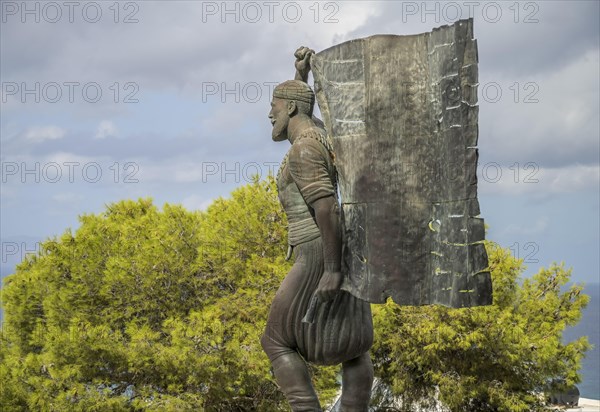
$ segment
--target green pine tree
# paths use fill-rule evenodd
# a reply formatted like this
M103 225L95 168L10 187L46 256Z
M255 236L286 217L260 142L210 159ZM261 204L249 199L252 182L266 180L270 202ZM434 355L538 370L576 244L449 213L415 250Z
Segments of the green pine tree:
M374 308L375 342L373 350L377 375L387 390L387 404L398 399L401 411L413 411L419 406L427 409L439 401L451 411L510 412L544 410L545 398L544 394L580 382L579 370L584 353L589 347L587 336L564 345L561 340L563 328L579 321L582 309L587 305L589 297L581 293L583 286L575 285L563 292L563 288L570 278L572 272L561 265L553 264L519 286L519 277L524 269L522 260L514 259L509 250L487 241L494 293L493 306L462 309L450 309L439 306L415 307L401 307L391 302Z
M284 261L286 249L286 221L278 202L273 178L237 188L229 199L217 199L205 212L191 212L178 205L166 205L160 210L147 199L110 204L102 214L81 216L79 228L44 242L38 255L25 259L4 282L2 299L5 321L2 330L0 352L0 405L6 411L284 411L289 409L271 374L269 361L259 345L270 303L291 263ZM561 292L571 273L562 266L554 265L518 286L523 262L513 259L508 250L488 243L494 286L494 306L454 310L434 306L421 308L401 307L392 303L373 307L376 338L372 353L378 377L390 390L390 395L403 401L405 411L417 404L431 402L437 397L453 411L529 411L541 405L537 392L551 388L552 379L563 378L567 384L578 382L577 370L588 344L585 338L564 346L559 339L565 326L576 323L587 300L578 285ZM324 405L332 402L340 387L337 367L314 367L314 382Z

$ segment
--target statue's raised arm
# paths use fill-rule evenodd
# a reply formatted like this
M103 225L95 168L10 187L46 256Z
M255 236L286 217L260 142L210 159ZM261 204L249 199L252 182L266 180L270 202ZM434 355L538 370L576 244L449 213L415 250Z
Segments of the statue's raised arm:
M296 59L295 62L295 79L303 82L308 84L308 75L311 69L310 62L312 57L315 53L314 50L304 46L300 46L295 52L294 55ZM312 119L316 126L322 129L325 129L325 125L321 119L313 115L312 114Z
M310 60L312 55L315 54L315 51L305 46L301 46L295 51L294 56L296 57L295 66L296 69L295 80L299 80L308 83L308 75L310 71Z

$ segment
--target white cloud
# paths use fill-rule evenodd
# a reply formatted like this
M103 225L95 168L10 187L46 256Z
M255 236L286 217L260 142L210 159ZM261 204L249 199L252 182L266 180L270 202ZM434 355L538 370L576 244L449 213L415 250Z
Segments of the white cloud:
M549 218L546 216L540 216L537 220L528 226L524 225L516 224L510 224L505 228L501 232L502 235L519 235L528 236L539 235L544 233L548 227L549 223Z
M78 202L84 199L84 196L83 196L79 194L68 192L64 192L66 193L59 193L52 195L52 199L60 203L73 203Z
M99 125L96 133L95 138L101 139L109 137L116 137L118 132L116 127L112 121L107 120L103 120Z
M179 183L202 182L207 169L209 167L213 169L212 165L208 166L207 167L204 163L200 164L189 164L182 164L170 169L170 175L172 180ZM218 165L213 168L218 170Z
M600 166L597 165L593 166L577 165L559 169L542 169L542 175L547 180L551 192L556 193L572 193L589 189L597 191L600 186Z
M490 163L480 164L478 170L479 193L494 195L529 195L542 196L572 193L588 191L597 191L600 186L600 165L576 165L557 168L549 168L541 167L533 163L520 164L516 163L509 166L502 166Z
M206 197L198 195L192 195L183 199L182 204L186 209L191 210L205 210L212 203L214 199L207 199Z
M234 158L214 158L210 160L199 159L195 162L186 161L182 157L166 159L160 162L143 160L139 161L139 179L145 182L150 182L178 184L197 183L204 185L230 185L237 186L252 183L254 175L258 175L260 179L265 179L269 174L275 175L279 166L279 162L271 162L263 159L244 161L242 157Z
M59 127L55 126L44 126L42 127L32 127L27 129L24 134L25 139L35 142L41 142L47 140L55 140L60 139L64 137L66 132L65 130Z
M554 167L570 165L577 163L597 164L599 145L599 92L600 88L598 76L600 61L598 49L588 52L556 71L538 75L534 77L508 78L490 77L482 74L480 89L480 136L479 141L482 155L489 158L489 154L493 154L494 160L507 163L531 161ZM491 92L502 91L502 97L495 103L490 103L497 98L486 96L486 87L495 83L497 86L487 88Z
M47 154L40 160L44 163L57 163L61 165L65 165L72 164L78 167L78 166L93 163L101 163L106 162L106 159L103 159L96 157L85 156L73 153L60 151ZM33 158L32 156L31 161L39 161L39 158Z
M275 2L270 7L261 2L249 2L259 7L248 7L242 2L203 2L173 1L168 3L158 2L141 2L133 24L113 24L113 10L103 4L103 18L95 25L78 18L70 25L63 20L50 29L44 24L22 24L12 15L2 34L16 40L5 44L2 51L13 58L2 66L7 79L18 81L31 78L40 83L69 81L96 82L102 87L103 95L109 97L100 102L110 102L119 88L121 101L131 91L123 88L126 82L136 82L140 89L140 95L148 91L147 84L154 89L174 88L182 90L199 85L198 80L205 81L236 78L244 82L284 64L293 70L293 51L302 44L318 50L331 46L376 15L381 6L360 2ZM276 55L281 52L291 57L288 61L282 61ZM61 45L58 49L46 46L48 40ZM92 60L81 57L89 55L90 47L94 50ZM259 15L258 22L252 22L257 11ZM211 7L216 7L216 13L207 12ZM164 21L178 22L165 26ZM120 83L116 90L112 85Z

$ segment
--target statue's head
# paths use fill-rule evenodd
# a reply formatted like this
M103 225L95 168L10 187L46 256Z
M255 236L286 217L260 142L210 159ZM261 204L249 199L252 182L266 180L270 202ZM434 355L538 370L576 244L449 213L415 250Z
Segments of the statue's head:
M273 126L272 137L274 141L281 141L287 139L287 130L290 119L296 116L307 116L311 119L314 106L315 96L311 88L304 82L297 80L290 80L280 84L275 87L271 104L271 110L268 117L269 117Z

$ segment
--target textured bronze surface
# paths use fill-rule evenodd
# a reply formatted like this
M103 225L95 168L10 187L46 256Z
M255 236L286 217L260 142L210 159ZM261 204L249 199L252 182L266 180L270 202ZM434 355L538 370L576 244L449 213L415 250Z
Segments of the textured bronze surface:
M465 307L492 304L492 287L484 244L484 222L479 216L476 170L477 165L478 113L477 97L478 69L477 45L473 35L473 21L469 19L422 34L408 36L380 35L349 41L325 50L313 56L311 62L317 98L336 156L343 215L344 248L343 257L345 277L343 289L364 300L380 304L391 296L399 305L441 304L453 307Z

